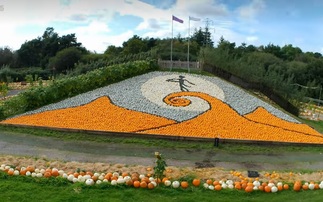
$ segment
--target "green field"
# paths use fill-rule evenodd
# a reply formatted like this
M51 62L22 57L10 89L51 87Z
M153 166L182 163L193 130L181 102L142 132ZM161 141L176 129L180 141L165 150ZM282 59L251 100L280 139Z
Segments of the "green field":
M229 190L213 191L205 189L202 186L197 188L191 186L186 189L179 188L177 189L161 186L151 190L140 188L136 188L118 185L119 186L113 186L107 183L89 187L82 183L73 184L62 178L54 178L46 179L18 176L9 176L1 172L0 175L0 185L1 201L6 202L17 201L21 202L26 201L83 201L81 202L90 201L118 201L122 202L124 201L135 202L140 201L144 202L153 201L159 202L170 201L183 201L187 202L206 201L312 201L310 202L322 201L323 190L314 190L296 192L291 190L288 190L275 193L267 193L259 191L255 191L250 194L240 190Z

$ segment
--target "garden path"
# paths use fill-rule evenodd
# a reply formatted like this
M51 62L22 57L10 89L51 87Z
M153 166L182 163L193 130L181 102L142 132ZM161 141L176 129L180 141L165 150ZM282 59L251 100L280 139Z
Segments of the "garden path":
M323 153L302 153L298 152L294 153L289 152L276 154L238 154L215 150L188 149L153 147L131 144L102 143L90 141L80 141L76 140L72 141L65 140L61 140L57 138L35 136L28 134L15 133L0 131L0 156L10 155L39 158L44 158L48 160L73 161L88 163L92 163L99 162L113 164L140 165L148 166L154 164L154 151L160 151L165 157L169 166L184 167L220 167L225 169L256 170L305 170L321 170L323 166Z

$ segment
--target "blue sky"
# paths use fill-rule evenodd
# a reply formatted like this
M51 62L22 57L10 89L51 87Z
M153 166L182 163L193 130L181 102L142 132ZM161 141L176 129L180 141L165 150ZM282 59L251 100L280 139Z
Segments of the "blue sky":
M200 18L198 22L190 21L191 35L195 28L204 27L208 18L215 45L221 36L230 41L239 45L244 42L255 46L272 44L282 46L289 44L299 47L304 51L318 52L323 53L323 13L323 0L292 0L288 1L278 0L90 0L30 0L26 1L16 0L0 0L0 47L8 46L14 50L19 49L22 43L42 35L47 27L53 27L60 36L67 34L74 33L78 39L88 50L102 53L109 45L122 46L123 42L135 35L143 37L166 38L172 36L172 15L184 20L184 24L173 21L173 36L180 34L184 37L188 36L188 16Z

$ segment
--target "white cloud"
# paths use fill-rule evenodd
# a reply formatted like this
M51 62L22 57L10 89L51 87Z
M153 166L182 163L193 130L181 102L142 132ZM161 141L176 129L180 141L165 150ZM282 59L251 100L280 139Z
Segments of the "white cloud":
M256 36L249 36L247 37L246 38L247 42L251 42L252 43L253 42L258 41L258 37Z
M263 0L253 0L249 5L245 5L238 8L238 10L237 10L240 16L241 17L247 19L254 19L266 6L265 1Z

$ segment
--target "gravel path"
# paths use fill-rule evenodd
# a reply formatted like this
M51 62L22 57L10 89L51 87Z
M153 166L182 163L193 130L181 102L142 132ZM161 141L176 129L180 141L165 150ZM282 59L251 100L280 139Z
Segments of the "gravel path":
M169 166L184 167L219 167L227 169L258 170L313 170L313 171L321 169L323 165L322 159L323 153L282 153L273 155L235 154L215 150L182 149L150 147L146 146L130 144L102 143L87 141L63 141L56 138L42 137L25 134L19 134L8 132L0 132L0 155L9 155L30 157L37 158L44 158L49 160L70 161L89 163L95 163L100 162L114 164L139 165L152 165L154 162L154 151L160 151L166 158Z

